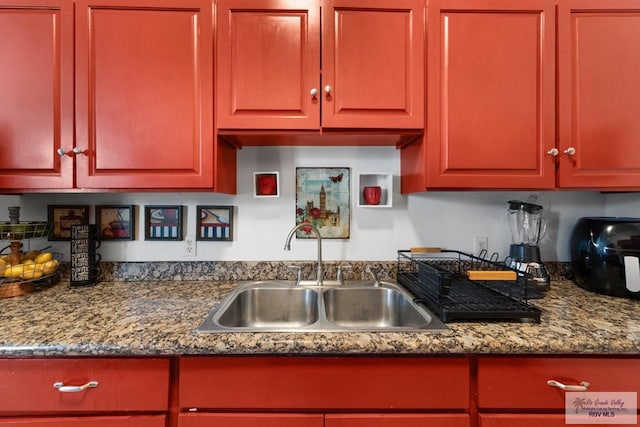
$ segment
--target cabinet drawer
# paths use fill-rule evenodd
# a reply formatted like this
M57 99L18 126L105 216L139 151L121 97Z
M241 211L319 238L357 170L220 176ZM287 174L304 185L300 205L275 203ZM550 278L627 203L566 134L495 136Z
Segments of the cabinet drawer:
M168 407L169 373L169 359L50 359L0 359L0 412L21 414L41 412L116 411L166 411ZM92 381L98 382L97 386L76 392L63 392L53 386L57 383L61 383L65 386L81 386Z
M640 359L620 358L512 357L487 357L478 359L478 402L480 408L505 408L564 409L565 403L564 391L548 385L547 380L555 380L568 385L577 385L584 381L589 383L588 391L604 392L608 391L629 392L640 390Z
M6 419L0 418L0 425L5 426L28 427L165 427L166 423L166 416L111 416L89 417L84 416L82 417L58 417L36 418L8 418Z
M374 357L185 357L180 360L179 406L183 408L234 408L257 409L261 408L332 409L416 409L435 408L442 409L467 408L469 404L469 360L464 357L426 357L420 358Z

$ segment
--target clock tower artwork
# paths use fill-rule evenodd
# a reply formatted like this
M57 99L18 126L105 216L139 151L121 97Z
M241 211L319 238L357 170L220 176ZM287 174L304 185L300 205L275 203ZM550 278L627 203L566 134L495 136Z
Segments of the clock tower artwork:
M350 216L350 181L349 168L296 168L296 224L307 223L314 225L319 229L323 238L349 238ZM311 237L311 228L307 230L303 227L297 234L298 239Z

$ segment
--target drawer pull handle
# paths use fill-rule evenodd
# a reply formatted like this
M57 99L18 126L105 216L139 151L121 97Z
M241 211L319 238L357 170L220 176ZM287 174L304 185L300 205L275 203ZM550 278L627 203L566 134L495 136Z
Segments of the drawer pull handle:
M63 382L57 382L53 384L53 387L57 389L61 392L80 392L89 388L94 388L98 386L98 381L90 381L83 385L79 386L65 386Z
M547 383L550 386L557 387L565 391L576 392L583 391L587 391L590 384L589 382L583 381L578 385L567 385L555 380L548 380Z

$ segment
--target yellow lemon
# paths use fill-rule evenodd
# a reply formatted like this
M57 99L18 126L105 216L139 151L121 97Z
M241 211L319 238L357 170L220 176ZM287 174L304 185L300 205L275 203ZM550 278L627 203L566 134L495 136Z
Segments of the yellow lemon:
M50 252L43 252L34 258L35 263L44 263L49 261L53 259L53 254Z
M33 280L41 278L43 276L43 272L33 269L25 269L20 276L23 279L29 280Z
M43 271L45 275L49 275L56 271L58 264L59 264L57 260L50 260L52 261L45 262L43 265Z
M5 278L16 278L20 277L20 276L24 270L24 265L20 264L16 264L18 265L10 266L6 267L3 274Z
M32 250L24 254L23 258L25 261L28 260L35 260L35 259L40 253L40 251L38 250Z

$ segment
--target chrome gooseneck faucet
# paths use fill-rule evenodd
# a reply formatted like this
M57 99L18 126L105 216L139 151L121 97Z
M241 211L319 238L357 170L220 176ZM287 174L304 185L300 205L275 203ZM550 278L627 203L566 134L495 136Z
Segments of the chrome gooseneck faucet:
M322 240L320 232L317 227L311 224L307 223L300 223L292 228L289 233L286 239L284 250L291 250L291 241L297 230L304 227L308 227L312 229L317 237L317 246L318 250L317 261L317 285L322 285L323 281L322 253Z

